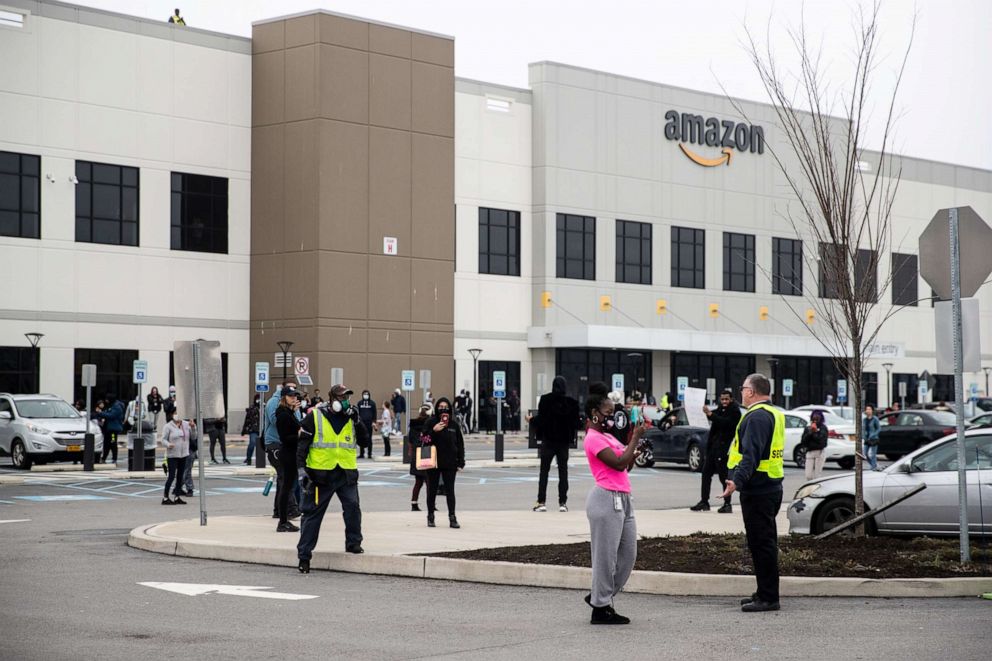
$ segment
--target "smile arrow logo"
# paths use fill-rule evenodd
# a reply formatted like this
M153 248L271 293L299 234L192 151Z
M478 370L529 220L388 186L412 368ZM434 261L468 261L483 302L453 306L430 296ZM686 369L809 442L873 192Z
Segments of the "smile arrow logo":
M723 164L730 165L733 150L728 147L722 149L723 156L716 158L705 158L698 155L687 149L684 143L679 143L679 147L688 158L699 165L706 167L715 167Z

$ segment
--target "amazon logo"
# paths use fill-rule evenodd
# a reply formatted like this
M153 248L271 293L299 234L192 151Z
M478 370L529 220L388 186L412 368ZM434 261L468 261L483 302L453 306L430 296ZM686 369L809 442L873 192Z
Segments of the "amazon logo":
M764 154L764 133L762 127L726 120L720 120L714 117L705 118L698 115L669 110L665 115L666 122L664 131L666 139L678 141L680 149L690 160L704 167L713 167L721 165L730 165L734 151ZM693 144L709 147L720 148L721 155L717 157L708 157L700 155L688 146Z

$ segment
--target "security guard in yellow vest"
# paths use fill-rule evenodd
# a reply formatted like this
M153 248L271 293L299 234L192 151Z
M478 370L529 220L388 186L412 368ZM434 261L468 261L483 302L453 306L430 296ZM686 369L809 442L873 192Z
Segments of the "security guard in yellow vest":
M776 611L780 609L779 596L779 577L776 518L781 506L783 495L785 420L783 413L771 405L770 398L770 382L763 374L750 374L741 388L742 401L747 408L739 423L729 452L727 467L734 470L732 479L728 479L723 497L728 498L735 491L740 491L740 503L744 521L748 546L752 555L758 590L749 598L741 599L742 612Z
M339 383L331 388L328 405L314 407L302 423L297 454L297 463L303 492L300 504L302 515L300 540L298 546L299 572L309 573L312 552L317 543L322 520L332 496L336 494L341 502L345 527L345 550L351 553L362 554L361 513L359 499L356 448L367 440L368 431L359 421L357 409L352 406L348 398L354 392Z

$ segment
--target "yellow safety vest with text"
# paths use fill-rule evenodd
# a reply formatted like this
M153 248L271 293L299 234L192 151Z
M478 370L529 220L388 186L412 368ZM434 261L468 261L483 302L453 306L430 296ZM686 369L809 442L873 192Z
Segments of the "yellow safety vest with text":
M350 418L339 432L335 432L332 425L325 418L324 414L316 408L312 411L315 417L314 426L314 438L307 453L306 466L316 470L332 470L338 467L345 469L357 469L356 449L357 445L354 423Z
M734 468L739 464L743 457L740 451L740 443L739 430L745 419L752 411L763 409L771 413L774 419L774 428L772 440L770 447L769 457L762 459L755 470L765 473L772 478L784 478L785 417L783 413L779 410L766 403L758 403L749 408L741 418L737 426L734 439L728 453L727 468Z

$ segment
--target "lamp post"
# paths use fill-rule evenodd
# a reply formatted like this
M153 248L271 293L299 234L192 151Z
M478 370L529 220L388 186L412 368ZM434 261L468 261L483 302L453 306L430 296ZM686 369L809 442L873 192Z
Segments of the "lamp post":
M643 354L639 352L631 352L626 354L626 356L634 361L634 377L635 375L634 387L631 391L636 390L643 395L643 391L640 390L640 375L641 361L643 357Z
M883 368L885 368L887 375L887 405L890 409L892 405L891 377L891 371L894 365L892 362L882 363Z
M37 358L37 349L41 339L45 335L37 332L29 332L24 334L34 350L35 348L35 365L36 381L34 390L40 391L40 374L39 361Z
M472 348L468 350L473 358L473 391L472 396L473 400L472 421L472 432L477 434L478 428L479 397L477 385L478 381L478 358L483 350L478 348Z
M283 355L283 383L285 384L287 377L287 355L289 350L295 343L291 341L278 341L277 343Z
M777 375L776 375L779 359L773 357L769 357L767 361L770 368L771 378L773 386L773 402L774 404L775 398L778 394Z
M992 367L987 366L982 368L985 374L985 396L988 397L992 396L989 391L989 376L992 371Z

